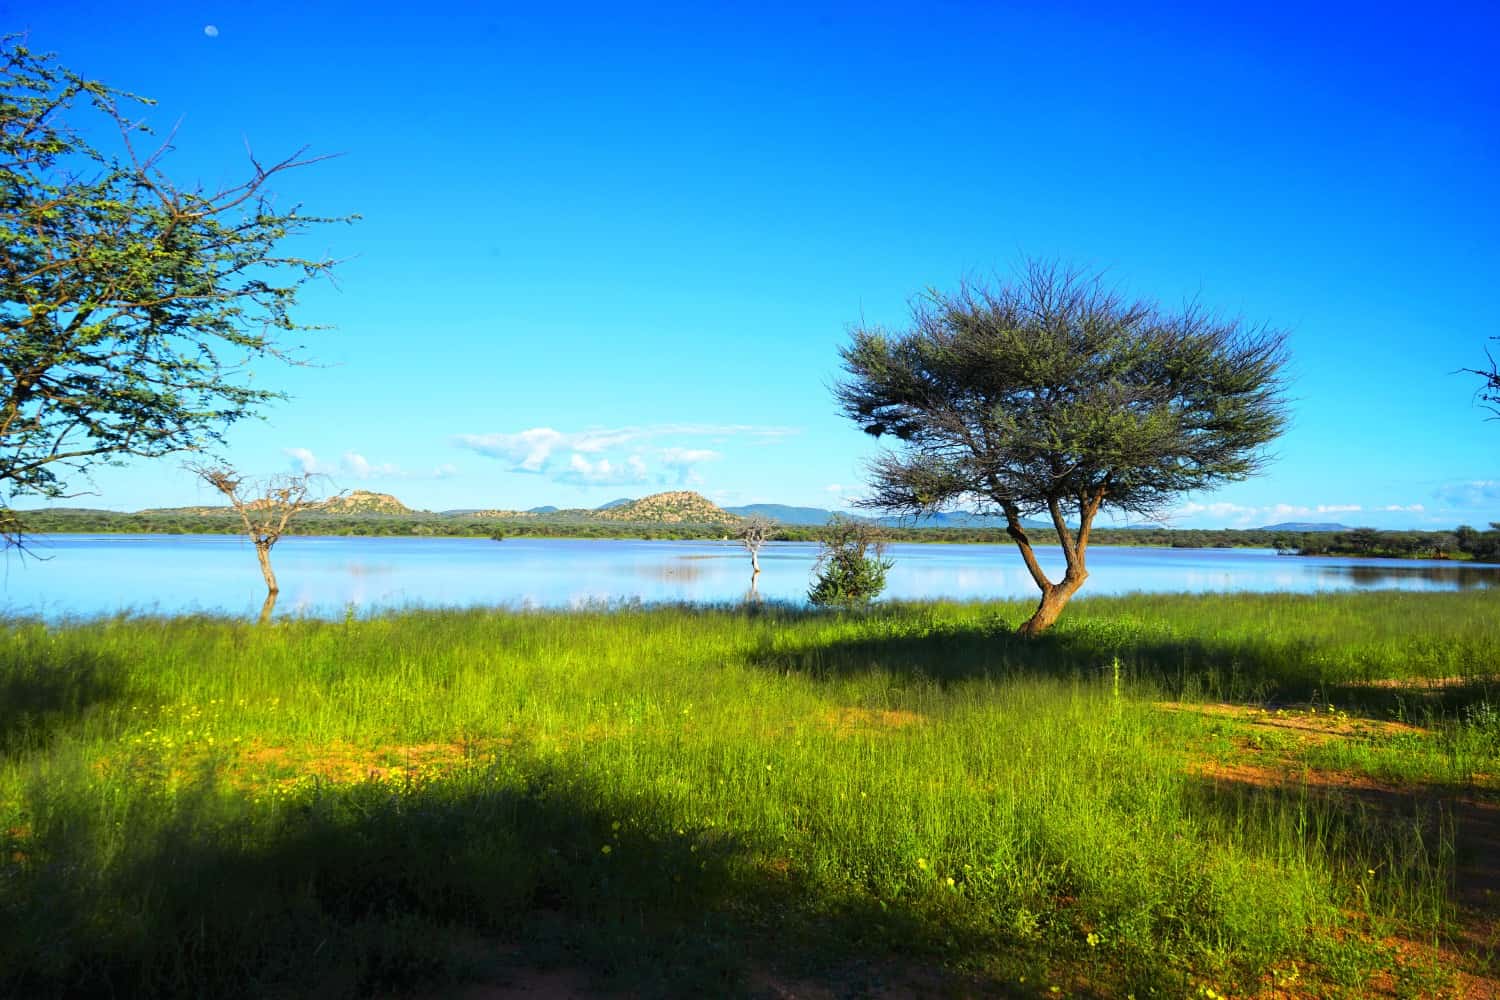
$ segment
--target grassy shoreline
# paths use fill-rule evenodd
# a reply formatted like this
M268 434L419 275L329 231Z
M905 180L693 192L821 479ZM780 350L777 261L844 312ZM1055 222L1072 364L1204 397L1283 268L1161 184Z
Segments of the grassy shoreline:
M746 994L767 978L844 989L905 980L1012 995L1240 995L1276 989L1356 996L1383 982L1397 995L1431 995L1493 972L1491 953L1457 936L1486 913L1464 894L1479 848L1465 803L1493 806L1500 763L1500 618L1488 594L1384 594L1096 597L1073 608L1053 635L1027 644L1009 634L1030 603L892 605L863 616L723 607L584 612L423 611L333 622L299 620L262 627L215 617L124 617L56 626L12 621L0 633L0 995L361 995L505 980L533 968L575 969L597 986L664 995ZM1362 793L1367 786L1398 796L1393 807Z

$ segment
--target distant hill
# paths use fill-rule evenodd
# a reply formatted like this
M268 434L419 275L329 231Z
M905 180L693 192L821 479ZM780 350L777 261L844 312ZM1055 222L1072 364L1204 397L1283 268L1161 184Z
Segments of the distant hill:
M545 505L527 509L526 513L537 514L546 514L555 513L559 511L558 507L550 505Z
M360 490L313 504L308 511L327 514L380 514L409 515L417 512L408 507L392 495ZM214 506L197 505L175 508L149 508L136 512L143 515L204 516L220 516L232 513L233 508L227 505ZM265 501L251 501L248 505L252 510L265 506Z
M907 515L874 516L817 508L763 503L724 508L726 512L743 517L759 515L785 525L809 526L823 526L835 513L858 520L866 520L884 527L915 528L1002 528L1006 525L1003 517L966 511L940 512L917 518ZM1023 526L1029 529L1050 529L1050 523L1023 520Z
M1346 531L1355 530L1350 527L1339 523L1295 522L1283 522L1264 526L1255 530L1268 531L1309 532L1332 531Z
M600 511L609 510L625 506L637 502L632 498L619 498L606 503L599 506L593 509ZM556 508L551 509L556 511Z
M785 525L818 526L825 525L834 512L826 509L811 507L790 506L781 504L761 503L723 508L726 512L741 517L760 516Z
M312 509L329 514L385 514L406 515L415 512L392 495L361 490L355 490L345 495L333 497L315 505Z
M673 491L654 495L593 511L593 517L604 520L640 523L680 523L733 525L739 522L741 518L718 507L696 492L690 491Z

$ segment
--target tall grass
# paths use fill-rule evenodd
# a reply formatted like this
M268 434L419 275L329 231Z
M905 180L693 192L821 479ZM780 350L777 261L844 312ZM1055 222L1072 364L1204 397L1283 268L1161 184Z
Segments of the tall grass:
M844 981L885 961L978 974L1018 989L1184 994L1201 987L1256 989L1309 966L1352 989L1396 957L1378 943L1378 927L1434 936L1451 915L1452 831L1439 812L1386 822L1355 802L1202 777L1184 750L1204 734L1202 719L1153 707L1164 698L1302 699L1377 678L1473 676L1469 694L1483 699L1500 644L1493 599L1484 594L1132 597L1079 601L1052 636L1028 644L1009 632L1031 609L1019 604L889 606L864 615L826 615L773 607L513 613L426 611L336 622L294 621L266 627L207 617L112 619L55 626L15 621L0 635L0 991L18 995L353 995L505 973L506 956L585 968L605 982L652 994L734 993L756 969Z

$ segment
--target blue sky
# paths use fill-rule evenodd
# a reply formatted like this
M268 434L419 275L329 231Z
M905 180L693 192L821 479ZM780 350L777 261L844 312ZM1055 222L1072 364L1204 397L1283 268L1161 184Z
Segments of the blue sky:
M724 504L767 501L835 507L861 491L864 464L879 446L837 417L827 388L852 321L899 324L914 292L1008 271L1022 255L1055 257L1104 270L1126 290L1174 305L1187 297L1291 332L1293 424L1263 477L1184 500L1174 524L1220 527L1308 519L1392 527L1500 521L1500 422L1488 422L1460 368L1478 366L1495 322L1500 222L1500 15L1494 5L1250 5L1238 12L1148 5L491 5L0 2L0 21L82 73L157 99L153 125L181 123L168 173L213 185L242 178L246 141L265 159L306 146L341 157L281 178L278 195L318 214L360 213L357 226L320 229L307 249L345 258L336 283L308 290L300 318L337 327L306 340L320 367L257 371L294 398L231 430L225 455L246 472L323 469L339 487L388 491L419 508L585 506L669 488L693 488ZM211 500L170 459L98 472L87 504L119 509Z

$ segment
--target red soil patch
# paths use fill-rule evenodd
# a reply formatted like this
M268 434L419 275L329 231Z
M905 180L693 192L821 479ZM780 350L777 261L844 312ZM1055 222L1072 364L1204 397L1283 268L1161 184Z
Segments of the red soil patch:
M314 775L332 782L344 783L368 779L378 779L457 766L475 755L494 751L506 745L506 740L488 740L481 743L435 743L362 747L337 741L304 750L294 747L252 745L239 753L237 772L273 769L294 771L296 777Z
M1260 707L1228 704L1194 705L1171 702L1155 704L1158 709L1227 719L1253 726L1292 731L1309 739L1320 740L1357 735L1423 734L1426 730L1405 723L1366 719L1335 712L1320 711L1314 706L1273 710Z
M858 731L899 729L925 722L925 717L917 713L900 710L876 710L853 707L841 707L826 711L818 718L821 723L841 735L848 735Z
M1382 679L1341 683L1339 687L1346 690L1361 689L1378 689L1385 690L1416 689L1443 690L1473 686L1500 684L1500 674L1454 676L1435 678L1404 678Z

